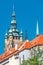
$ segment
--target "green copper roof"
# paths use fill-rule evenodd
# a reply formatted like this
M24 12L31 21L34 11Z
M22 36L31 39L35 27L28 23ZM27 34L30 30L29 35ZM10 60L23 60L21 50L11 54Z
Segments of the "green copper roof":
M23 33L21 29L20 35L19 33L20 37L24 36L23 35Z
M9 36L14 36L11 34L11 33L7 35Z
M12 29L9 29L8 34L8 36L12 36Z
M20 32L21 35L23 32Z
M16 29L12 29L13 33L15 30Z
M9 29L8 33L12 33L12 29Z
M9 35L7 34L6 32L5 36Z
M16 24L16 20L12 20L11 23L12 24Z
M14 29L13 27L12 32L15 33L13 32L18 33L19 32L18 29Z
M13 33L13 36L19 36L19 34L17 33Z
M23 35L20 35L21 38Z
M5 38L9 37L10 36L19 36L17 37L23 36L23 32L21 30L20 34L17 28L16 19L15 14L14 7L13 5L12 17L11 26L9 30L8 31L8 35L6 32Z
M15 16L15 13L13 9L12 16L12 17Z
M16 31L17 32L19 32L17 28Z
M24 34L23 33L21 28L20 34Z
M8 35L7 32L5 35L5 39L7 39Z

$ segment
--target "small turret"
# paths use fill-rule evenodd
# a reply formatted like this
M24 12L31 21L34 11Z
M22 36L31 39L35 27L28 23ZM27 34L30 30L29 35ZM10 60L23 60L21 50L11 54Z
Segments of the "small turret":
M5 35L5 39L7 39L8 35L7 32Z
M8 34L9 41L12 41L13 39L12 29L9 29Z
M5 45L7 42L8 34L6 32L5 37Z
M8 33L6 33L5 36L5 42L4 47L4 51L6 51L8 41L7 43L8 35Z

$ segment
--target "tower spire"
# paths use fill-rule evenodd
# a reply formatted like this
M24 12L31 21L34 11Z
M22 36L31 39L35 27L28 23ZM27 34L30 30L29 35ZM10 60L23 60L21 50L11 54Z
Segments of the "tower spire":
M38 21L37 19L36 31L36 34L38 37L39 33L39 28Z
M14 32L14 29L18 28L17 27L16 22L16 18L14 9L14 5L13 4L12 12L12 16L11 27L13 30Z
M15 19L15 14L14 7L14 3L13 6L12 15L12 19Z

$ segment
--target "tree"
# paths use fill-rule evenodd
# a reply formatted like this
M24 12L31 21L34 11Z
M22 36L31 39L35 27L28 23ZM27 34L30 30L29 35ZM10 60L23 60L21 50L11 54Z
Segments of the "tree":
M39 65L39 62L37 56L34 56L34 57L28 60L29 65Z
M21 65L28 65L28 61L26 60L24 60Z
M41 51L38 45L38 50L36 51L34 48L34 52L35 50L36 54L34 54L34 56L27 60L24 60L21 65L43 65L43 57L41 60L41 58L43 54L43 51ZM38 53L36 52L38 51Z

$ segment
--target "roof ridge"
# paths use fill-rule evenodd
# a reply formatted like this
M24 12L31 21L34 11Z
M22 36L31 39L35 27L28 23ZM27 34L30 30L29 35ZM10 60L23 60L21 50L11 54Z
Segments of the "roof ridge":
M23 45L17 50L19 50L25 45L26 41L25 41Z

